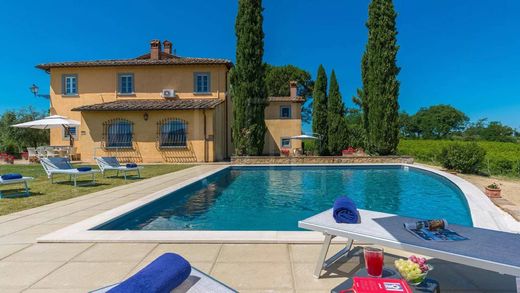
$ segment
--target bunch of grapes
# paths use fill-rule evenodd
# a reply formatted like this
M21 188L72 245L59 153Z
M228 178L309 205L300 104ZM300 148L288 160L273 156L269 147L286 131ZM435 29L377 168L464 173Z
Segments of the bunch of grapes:
M421 281L425 277L425 273L429 271L430 267L426 262L425 258L412 255L407 260L401 259L396 260L394 264L403 278L409 281L415 281L413 280Z
M414 263L418 264L420 269L423 273L428 271L429 269L428 265L426 263L426 259L423 257L418 257L414 255L413 255L409 257L409 261L411 261Z

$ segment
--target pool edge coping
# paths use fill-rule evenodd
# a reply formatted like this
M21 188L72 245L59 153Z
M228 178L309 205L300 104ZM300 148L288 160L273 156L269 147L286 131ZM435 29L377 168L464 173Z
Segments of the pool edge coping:
M167 231L115 231L89 230L98 226L190 184L233 166L253 166L248 164L229 164L201 174L173 185L169 187L134 200L122 205L38 238L36 242L123 242L200 243L322 243L323 235L317 232L301 231ZM470 210L473 226L483 228L505 231L511 231L512 221L516 222L512 217L494 205L484 193L474 185L462 178L436 169L421 165L397 163L380 163L376 164L366 163L345 163L343 164L263 164L253 165L266 167L275 166L378 166L406 166L431 172L447 179L456 185L463 193Z

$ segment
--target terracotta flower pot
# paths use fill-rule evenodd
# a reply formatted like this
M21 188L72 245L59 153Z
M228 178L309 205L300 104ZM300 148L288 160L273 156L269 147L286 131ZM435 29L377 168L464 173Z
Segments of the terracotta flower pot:
M501 189L499 188L491 188L486 186L485 189L485 193L488 197L493 198L500 198L501 196Z

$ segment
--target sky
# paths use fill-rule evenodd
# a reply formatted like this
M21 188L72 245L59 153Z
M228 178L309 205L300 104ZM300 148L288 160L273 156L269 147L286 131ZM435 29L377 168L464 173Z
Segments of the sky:
M48 109L48 101L32 95L28 88L34 83L40 86L40 94L49 94L49 75L33 66L45 62L103 59L132 58L148 52L150 39L170 40L180 56L224 58L235 60L235 45L234 24L237 8L237 0L175 1L100 1L96 0L50 1L4 1L0 5L0 111L31 105L39 109ZM419 108L437 104L450 104L466 113L474 121L481 118L500 121L515 128L520 128L520 17L520 1L516 0L395 0L399 44L398 65L402 68L398 78L401 83L399 101L401 110L414 114ZM346 106L353 107L351 99L361 85L360 63L367 37L366 26L368 0L264 0L265 62L276 65L291 64L307 70L315 77L319 64L323 64L328 72L335 69Z

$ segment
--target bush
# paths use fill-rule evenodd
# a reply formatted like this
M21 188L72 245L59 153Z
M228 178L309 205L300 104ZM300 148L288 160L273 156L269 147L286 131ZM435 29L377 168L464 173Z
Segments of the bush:
M480 169L484 160L486 153L485 149L481 147L476 143L453 143L449 145L442 148L440 153L438 157L438 160L442 165L445 168L459 171L463 173L477 173Z
M0 152L5 153L9 155L18 155L19 153L19 149L16 145L12 144L7 144L0 147Z

